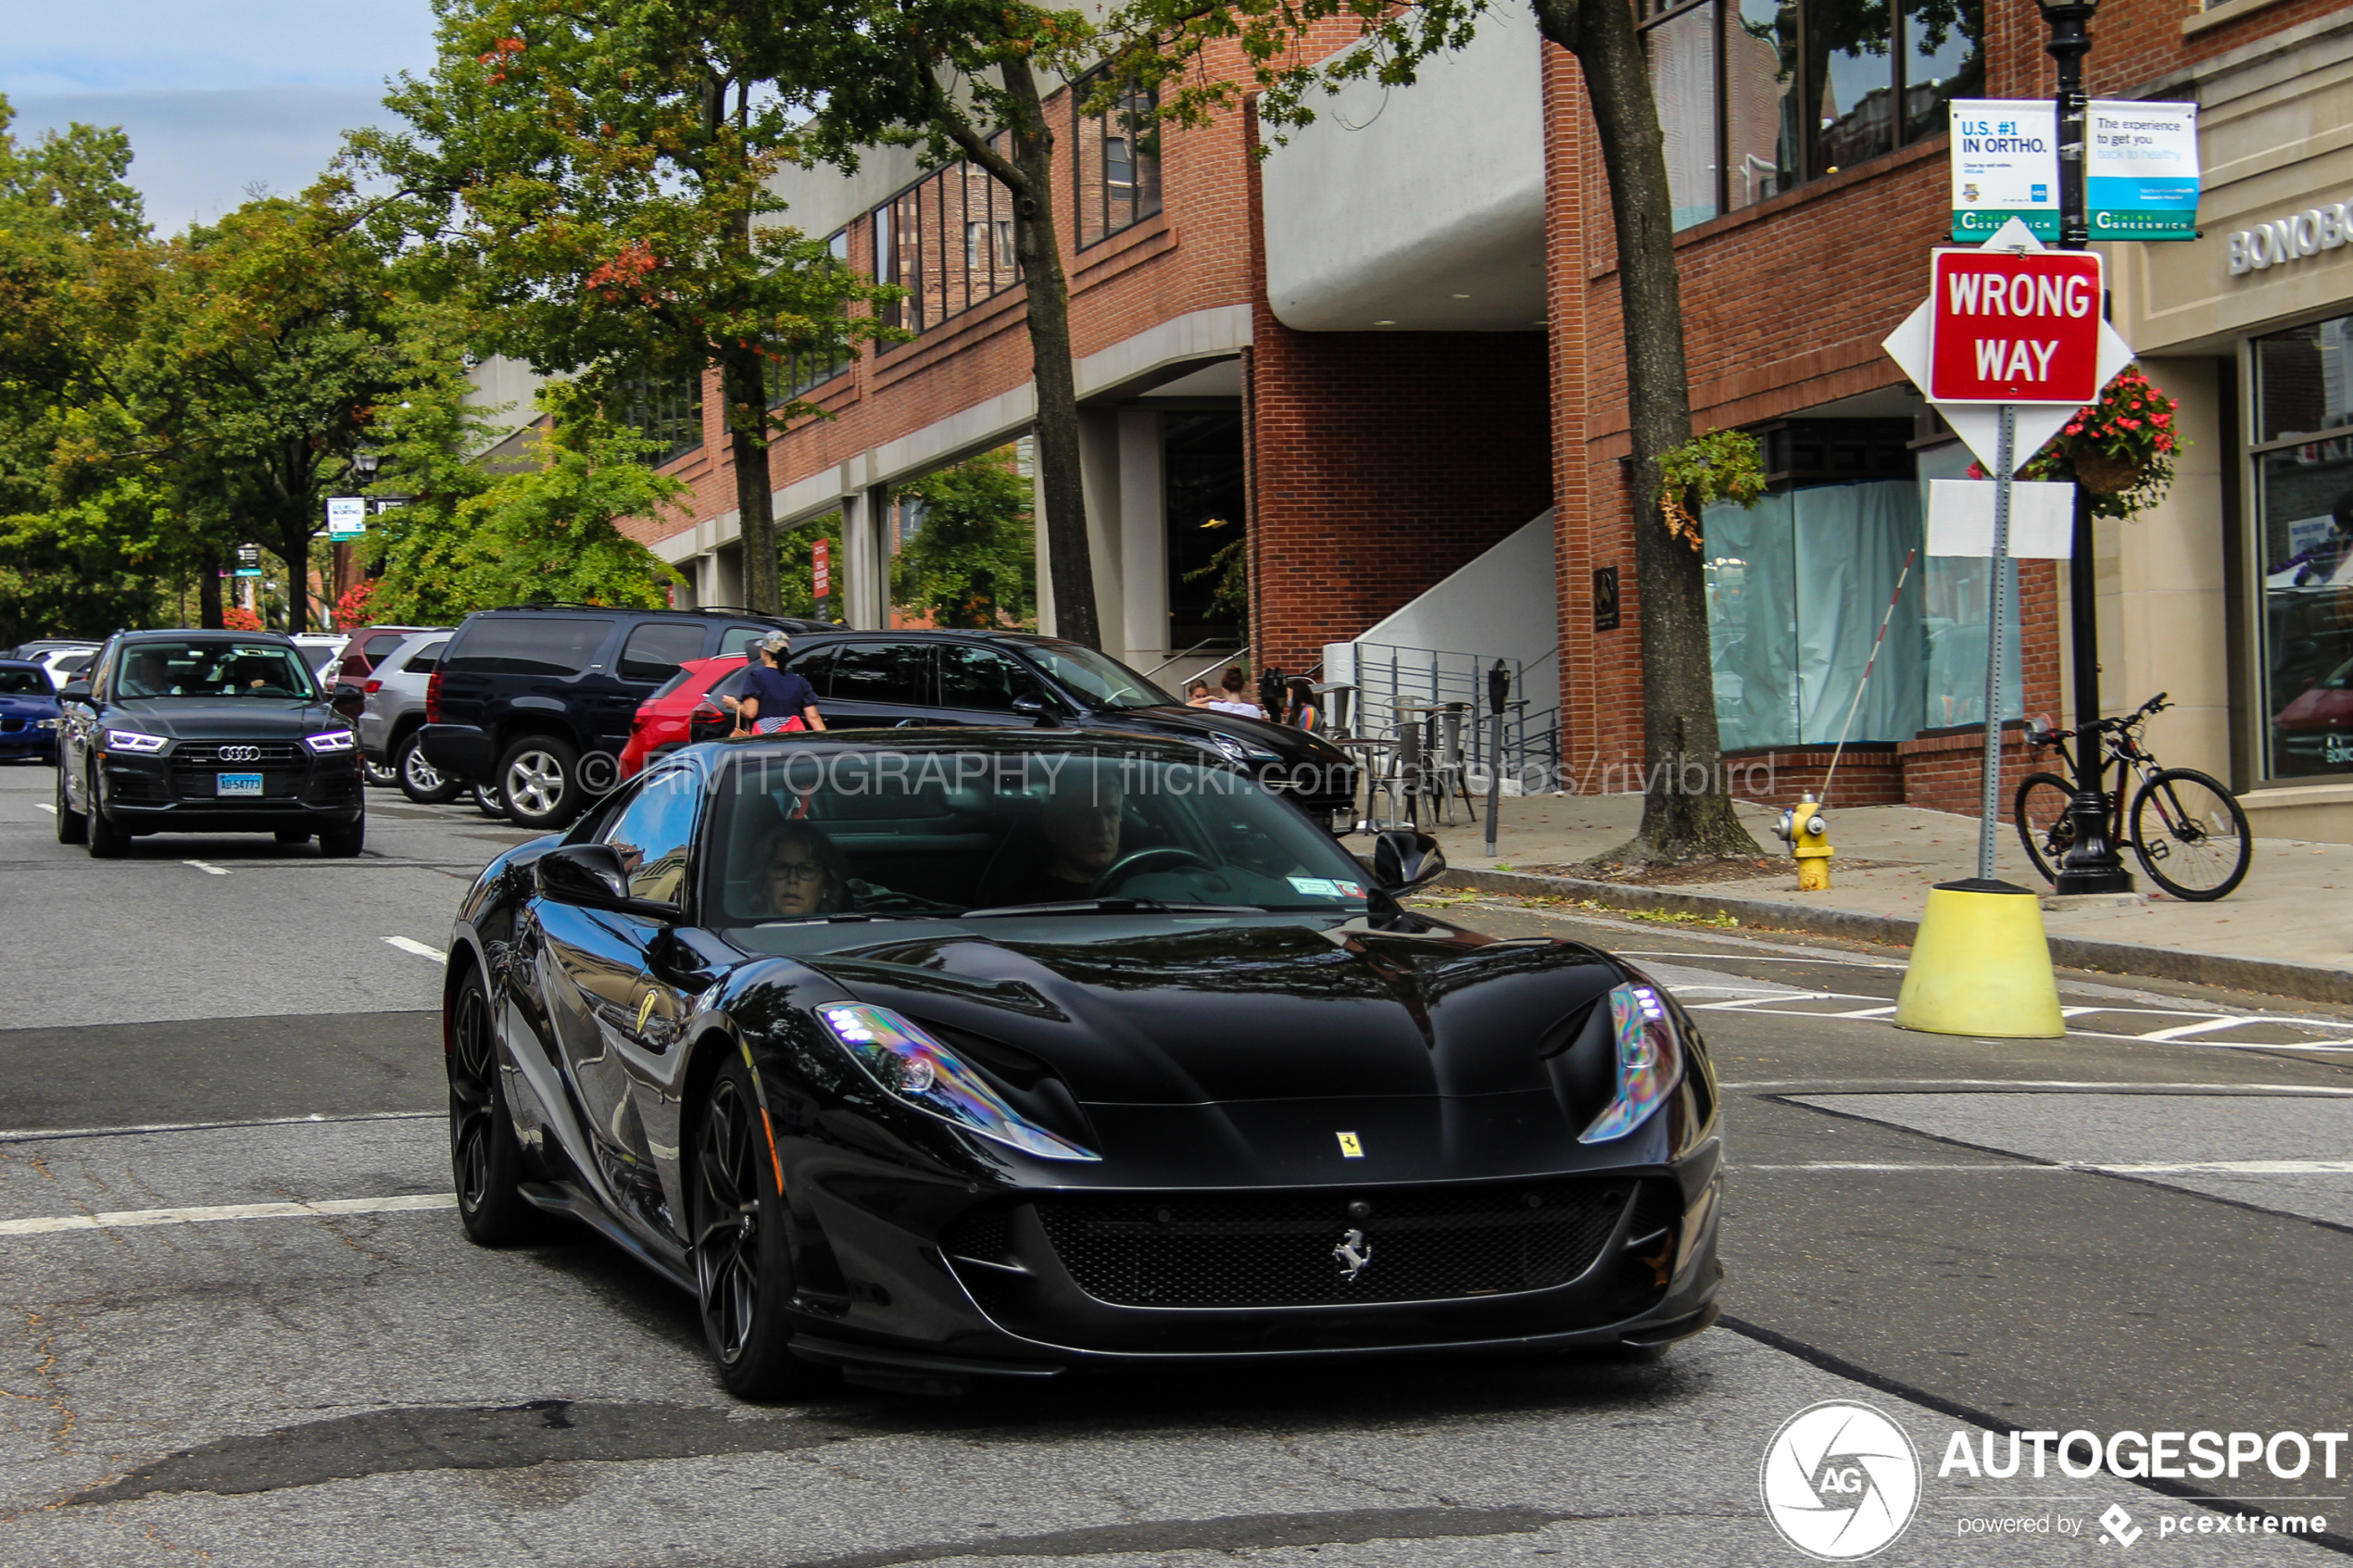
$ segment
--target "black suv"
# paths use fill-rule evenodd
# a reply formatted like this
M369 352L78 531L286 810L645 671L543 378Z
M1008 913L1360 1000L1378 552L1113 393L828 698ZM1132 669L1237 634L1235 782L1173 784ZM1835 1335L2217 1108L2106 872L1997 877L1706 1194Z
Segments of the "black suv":
M301 844L316 834L325 856L356 857L364 844L365 820L359 750L350 721L318 686L306 651L277 633L179 630L119 633L101 648L88 680L75 679L62 689L56 828L60 843L86 845L93 857L119 856L133 835L158 832L274 833L281 844Z
M1070 728L1136 733L1192 741L1247 769L1266 786L1292 799L1323 825L1342 829L1353 823L1354 767L1345 752L1317 735L1265 721L1190 707L1116 659L1072 642L1022 633L944 630L852 632L838 628L798 637L786 667L811 681L828 728L974 725ZM693 739L712 739L733 726L713 711L692 722ZM737 672L714 686L712 697L738 694L743 678Z
M618 781L617 758L627 743L635 709L691 659L744 653L772 633L824 629L821 623L723 609L641 610L584 605L549 605L480 611L464 619L428 683L420 746L427 761L445 777L494 789L517 824L535 830L559 829Z

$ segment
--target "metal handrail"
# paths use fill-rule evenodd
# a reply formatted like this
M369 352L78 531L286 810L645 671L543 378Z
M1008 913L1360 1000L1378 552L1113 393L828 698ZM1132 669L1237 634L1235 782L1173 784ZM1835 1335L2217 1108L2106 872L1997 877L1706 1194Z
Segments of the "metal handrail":
M1215 645L1217 639L1212 638L1201 642L1143 672L1148 680L1164 670ZM1249 650L1248 645L1244 645L1234 657L1246 656Z

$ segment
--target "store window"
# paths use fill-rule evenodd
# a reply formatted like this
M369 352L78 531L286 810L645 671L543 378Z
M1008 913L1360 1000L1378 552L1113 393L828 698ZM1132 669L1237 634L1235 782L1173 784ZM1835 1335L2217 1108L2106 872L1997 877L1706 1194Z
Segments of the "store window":
M2250 345L2258 547L2262 558L2267 776L2282 777L2353 772L2353 407L2347 382L2353 364L2353 317L2340 317L2255 340Z
M1020 277L1013 248L1013 211L1010 194L985 169L962 160L919 181L871 213L876 281L906 288L907 295L885 312L888 323L921 333L1015 285ZM1010 138L1001 132L991 144L1001 151L1010 151Z
M1946 131L1950 99L1982 94L1982 0L1900 0L1900 4L1862 4L1856 0L1641 0L1643 40L1666 144L1675 226L1680 229Z
M1101 114L1086 114L1083 107L1101 82L1100 74L1082 79L1072 89L1075 209L1079 245L1082 249L1117 233L1162 210L1157 125L1151 113L1157 100L1151 93L1126 94Z
M824 345L781 348L775 385L771 388L772 408L803 395L849 372L853 356L847 344L837 341ZM849 264L849 233L844 230L836 232L827 241L828 255L834 266L846 268Z
M1822 745L1906 740L1924 731L1983 721L1991 563L1922 556L1927 481L1962 476L1969 458L1957 442L1913 456L1895 445L1911 475L1823 483L1787 480L1749 509L1727 503L1708 508L1703 519L1713 678L1721 745L1727 749ZM1780 446L1792 460L1885 470L1894 465L1874 421L1819 421L1764 433L1767 452ZM2016 563L2010 561L2002 687L2003 718L2022 712ZM1873 643L1908 557L1911 570L1874 662Z

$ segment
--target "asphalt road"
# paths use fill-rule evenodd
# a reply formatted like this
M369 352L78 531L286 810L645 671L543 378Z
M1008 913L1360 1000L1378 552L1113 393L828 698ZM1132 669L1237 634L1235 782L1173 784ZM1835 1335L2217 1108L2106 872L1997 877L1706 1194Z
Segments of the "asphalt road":
M472 867L520 835L461 807L422 809L373 791L369 854L346 863L260 841L146 839L116 864L55 844L46 770L0 770L0 947L15 983L0 1044L0 1564L368 1563L761 1564L872 1568L905 1563L1486 1564L1553 1557L1601 1563L1801 1563L1760 1508L1757 1466L1778 1427L1817 1400L1861 1399L1894 1421L1925 1465L1917 1518L1875 1562L1998 1563L2116 1555L2098 1516L2120 1505L2134 1554L2198 1564L2328 1560L2353 1546L2353 1452L2287 1482L2257 1466L2208 1483L1939 1474L1956 1432L1979 1454L1985 1430L2330 1432L2353 1427L2345 1290L2353 1264L2353 1022L2296 1004L2092 976L2065 976L2068 1040L2006 1044L1907 1034L1887 1022L1902 954L1472 901L1452 914L1500 935L1551 931L1626 952L1699 1010L1726 1088L1734 1172L1724 1218L1727 1323L1653 1361L1552 1359L1359 1364L1294 1373L1088 1379L943 1400L838 1388L811 1405L756 1409L729 1402L708 1374L689 1302L586 1236L506 1253L469 1246L449 1210L433 959ZM2257 1512L2327 1518L2332 1539L2173 1532L2229 1520L2224 1493Z

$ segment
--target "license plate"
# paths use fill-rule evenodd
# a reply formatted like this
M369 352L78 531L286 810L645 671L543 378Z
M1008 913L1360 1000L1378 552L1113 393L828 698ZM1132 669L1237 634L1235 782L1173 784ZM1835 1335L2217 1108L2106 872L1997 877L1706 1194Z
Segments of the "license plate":
M216 796L259 796L263 794L263 775L257 773L223 773L217 776Z

